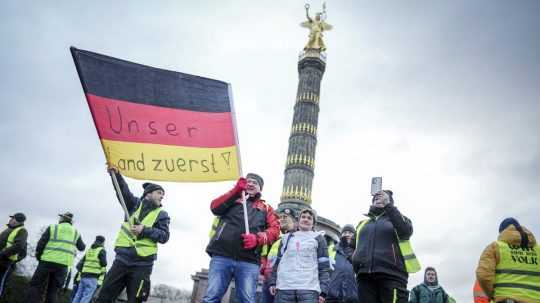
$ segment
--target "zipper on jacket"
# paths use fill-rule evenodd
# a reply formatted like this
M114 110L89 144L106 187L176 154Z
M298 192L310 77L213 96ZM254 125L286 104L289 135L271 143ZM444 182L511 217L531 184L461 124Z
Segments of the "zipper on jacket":
M374 224L374 231L372 235L371 247L371 251L372 253L370 257L370 267L368 271L368 273L372 273L374 260L374 251L376 235L377 223L378 217L375 217L375 220L373 220Z
M391 243L392 251L395 265L397 265L397 260L395 250L393 243Z

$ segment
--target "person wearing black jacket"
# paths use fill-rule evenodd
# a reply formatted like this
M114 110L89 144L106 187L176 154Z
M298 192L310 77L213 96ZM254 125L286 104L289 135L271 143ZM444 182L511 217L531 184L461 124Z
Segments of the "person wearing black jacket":
M81 273L81 278L77 287L77 291L71 303L89 303L98 286L98 280L104 269L107 265L106 250L103 248L105 240L104 236L98 235L91 247L86 253L84 257L79 261L76 267L79 273Z
M400 251L399 240L407 240L411 237L413 230L411 221L400 213L394 205L393 192L388 189L377 193L373 196L372 204L367 215L368 219L360 222L356 231L356 249L352 258L353 265L356 275L360 302L367 303L385 303L389 302L404 303L408 302L408 294L407 287L408 277L403 256Z
M17 213L11 216L6 228L0 234L0 299L1 297L6 283L14 267L15 263L21 260L26 256L28 231L24 227L24 221L26 220L26 216L22 213Z
M157 243L163 244L168 242L170 235L169 230L170 218L167 212L161 208L165 192L161 186L153 183L143 183L143 195L139 198L132 194L127 184L116 168L109 167L108 171L115 174L125 203L130 216L130 224L124 223L120 229L115 244L115 260L106 275L97 302L112 303L125 287L129 303L140 302L149 295L150 287L150 277L154 262L157 258ZM156 217L152 220L148 219Z
M326 303L358 303L358 293L355 279L355 275L351 261L352 256L354 251L355 243L354 239L355 229L353 225L347 223L342 229L340 242L335 250L334 265L333 264L334 269L331 273L330 282L328 289L328 293L326 297Z
M84 251L86 246L78 232L72 227L73 223L73 213L67 212L63 214L59 214L59 223L56 225L52 225L44 231L39 240L36 247L35 256L39 262L35 271L29 284L28 297L27 302L41 302L43 288L46 287L45 303L54 303L58 300L57 295L59 290L63 287L68 270L72 266L73 258L76 253L75 248L79 251ZM74 247L72 251L55 247L56 243L61 243L60 245L68 245L73 246L73 242L65 243L68 241L62 240L60 225L66 225L75 232L76 238ZM67 261L66 256L73 255L71 260ZM51 235L51 229L55 230L58 232Z
M236 298L242 303L255 303L257 283L261 268L264 269L264 263L261 267L261 251L264 246L270 246L279 236L280 231L278 219L271 206L261 199L261 193L264 183L262 177L253 173L248 173L245 178L240 178L233 189L213 200L210 205L211 212L215 217L210 239L206 251L211 257L209 268L208 285L205 295L202 300L203 303L215 303L220 302L233 278L235 279ZM247 203L245 206L249 220L249 234L245 229L243 203ZM244 202L242 198L244 194L248 197Z

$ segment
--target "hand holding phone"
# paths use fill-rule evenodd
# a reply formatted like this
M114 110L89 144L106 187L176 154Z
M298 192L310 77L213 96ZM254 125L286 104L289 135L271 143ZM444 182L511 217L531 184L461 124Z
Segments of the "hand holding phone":
M371 194L373 197L376 193L381 191L382 189L382 177L373 177L371 181Z

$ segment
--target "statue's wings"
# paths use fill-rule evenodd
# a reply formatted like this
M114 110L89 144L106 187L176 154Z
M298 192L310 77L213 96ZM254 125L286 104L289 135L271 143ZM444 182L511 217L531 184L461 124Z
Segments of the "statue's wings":
M328 31L333 29L333 26L325 22L322 22L322 27L324 31Z
M311 22L309 21L305 21L299 24L301 25L299 26L307 28L311 28Z

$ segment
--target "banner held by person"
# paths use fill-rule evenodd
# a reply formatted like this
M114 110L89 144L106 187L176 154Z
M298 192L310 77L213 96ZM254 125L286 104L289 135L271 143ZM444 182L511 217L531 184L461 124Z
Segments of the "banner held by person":
M138 179L184 182L201 182L235 180L241 175L239 151L230 84L220 81L172 71L155 68L71 47L71 51L82 85L107 161L120 170L123 175Z

